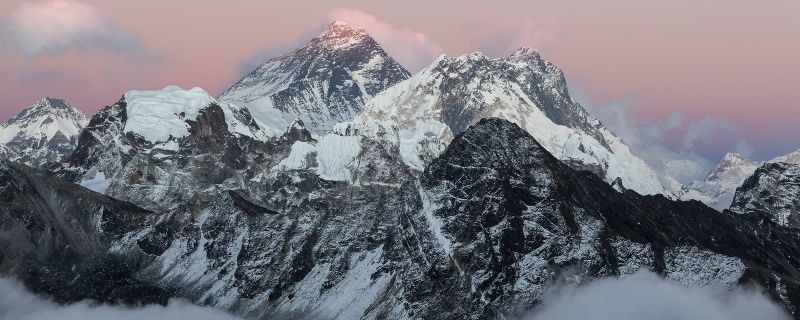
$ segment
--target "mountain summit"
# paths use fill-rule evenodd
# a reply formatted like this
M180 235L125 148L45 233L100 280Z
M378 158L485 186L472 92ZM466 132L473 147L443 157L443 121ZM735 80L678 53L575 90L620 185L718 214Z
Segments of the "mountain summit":
M759 166L769 163L777 163L800 164L800 150L799 150L784 156L778 157L766 162L759 162L748 159L742 155L737 153L727 153L720 162L707 176L704 180L695 182L683 188L680 197L685 200L698 200L720 211L727 209L731 205L738 187L747 179L752 176Z
M551 153L574 168L592 171L611 183L619 178L625 187L643 194L665 193L664 189L653 171L644 161L633 155L624 142L610 131L571 98L563 72L553 64L542 59L535 50L523 47L508 57L491 59L477 52L456 57L441 56L428 67L408 80L390 88L369 101L354 123L367 128L375 123L396 126L402 159L411 167L421 169L432 159L436 158L453 137L484 118L495 117L511 121L526 130Z
M77 144L78 137L86 124L87 120L83 113L71 106L63 99L43 98L24 110L4 124L0 126L0 144L4 145L16 155L16 160L35 167L43 167L52 162L59 162L73 151Z
M329 131L337 123L351 120L360 111L367 100L389 87L408 78L410 73L386 53L375 40L362 29L339 21L330 24L325 31L300 48L281 56L271 59L247 75L222 94L218 100L247 106L255 118L276 129L285 130L295 119L300 119L311 133L319 135Z

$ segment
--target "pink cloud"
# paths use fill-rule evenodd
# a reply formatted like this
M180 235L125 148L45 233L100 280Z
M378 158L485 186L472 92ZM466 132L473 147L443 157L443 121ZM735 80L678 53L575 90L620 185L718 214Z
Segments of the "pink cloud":
M66 50L75 48L86 49L93 49L100 48L129 53L138 54L143 52L139 41L134 35L123 30L94 7L82 2L71 0L48 0L36 2L23 2L16 7L9 17L9 22L6 28L7 33L20 52L27 57L35 57L43 53L60 53Z
M367 13L360 11L351 9L339 8L328 12L326 16L330 21L339 20L364 28L387 52L401 64L412 72L416 72L429 65L435 58L444 53L443 49L429 38L426 34L403 27L399 27L393 26Z
M550 18L534 18L514 19L498 13L490 8L479 8L467 17L462 27L464 36L472 47L485 54L496 57L504 56L521 47L528 47L539 51L557 41L557 26Z

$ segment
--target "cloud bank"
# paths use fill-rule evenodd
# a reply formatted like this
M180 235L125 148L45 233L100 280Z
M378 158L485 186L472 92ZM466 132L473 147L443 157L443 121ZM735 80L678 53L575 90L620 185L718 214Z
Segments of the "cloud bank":
M172 320L240 320L242 319L216 309L198 306L176 300L171 301L167 306L154 305L135 308L129 308L96 304L85 302L67 305L60 305L35 295L27 290L19 283L6 279L0 279L0 320L121 320L159 319Z
M774 303L756 289L738 288L723 292L716 289L700 287L686 287L659 277L651 272L641 272L621 279L613 278L598 280L587 285L576 288L564 287L546 296L542 305L526 319L535 320L639 320L643 319L654 320L748 320L752 319L779 320L790 319L782 307Z
M663 185L672 192L680 190L680 184L687 184L705 177L713 163L695 152L691 148L683 148L670 145L669 141L672 135L679 134L679 130L686 126L683 115L679 113L674 113L663 121L652 121L630 114L630 108L634 102L633 98L600 106L592 104L580 90L571 90L574 96L589 112L597 117L613 132L621 138L631 148L632 152L644 160L657 174ZM706 138L694 135L703 129L702 124L695 123L689 127L684 135L684 141L691 141L690 147ZM715 132L712 127L711 133Z
M367 13L361 11L350 9L341 8L332 10L326 14L328 21L340 20L363 28L395 59L412 73L416 72L426 67L431 63L440 55L445 51L437 44L432 41L426 34L406 28L393 26Z
M4 29L16 47L25 57L32 58L45 53L58 54L71 49L104 49L119 52L140 54L144 51L141 43L135 35L124 30L91 5L71 0L47 0L36 2L24 2L17 6L10 16Z

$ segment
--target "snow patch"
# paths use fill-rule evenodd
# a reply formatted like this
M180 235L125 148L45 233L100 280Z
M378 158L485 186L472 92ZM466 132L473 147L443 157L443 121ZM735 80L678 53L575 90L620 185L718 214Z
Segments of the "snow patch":
M110 185L112 179L107 179L104 173L98 171L92 179L81 181L79 184L84 187L95 192L99 193L104 194Z

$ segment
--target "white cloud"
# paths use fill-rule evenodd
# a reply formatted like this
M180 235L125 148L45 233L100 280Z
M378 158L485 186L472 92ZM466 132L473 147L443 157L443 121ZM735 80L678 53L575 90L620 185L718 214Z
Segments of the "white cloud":
M238 320L242 319L219 310L207 307L203 307L176 300L171 301L167 306L153 305L131 308L95 304L88 302L83 302L66 305L60 305L30 293L18 283L7 279L0 279L0 320L121 320L157 319L174 320L182 320L186 319L199 320Z
M432 41L426 34L406 28L393 26L367 13L356 10L339 8L341 9L335 9L327 13L327 17L330 21L339 20L364 28L390 55L406 68L413 73L418 71L427 66L440 55L445 51L437 44Z
M735 152L741 154L747 158L751 158L753 156L754 150L752 145L746 140L742 139L742 140L737 141L735 147Z
M93 6L81 2L70 0L47 0L35 2L22 2L11 14L5 28L12 41L23 55L27 57L34 57L44 53L50 53L57 54L70 49L107 49L115 51L138 54L142 51L141 46L137 38L130 33L125 31L114 23Z
M568 287L560 288L545 296L543 304L528 318L532 320L638 320L642 319L655 320L746 320L753 319L776 320L790 319L782 307L772 302L764 295L754 288L736 288L729 291L702 287L684 287L677 283L663 279L650 272L640 272L624 278L613 278L598 280L578 288Z

